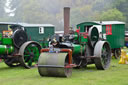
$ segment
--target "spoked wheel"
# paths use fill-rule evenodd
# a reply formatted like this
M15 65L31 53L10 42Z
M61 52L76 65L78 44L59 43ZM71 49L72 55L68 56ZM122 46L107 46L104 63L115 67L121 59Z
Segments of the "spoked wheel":
M109 43L104 41L98 41L94 49L94 56L97 58L94 58L94 61L97 69L102 70L104 70L108 68L110 64L111 58L111 49Z
M119 59L121 55L121 49L119 48L120 49L115 49L114 51L114 55L115 59Z
M21 65L25 67L26 68L31 68L37 66L37 63L40 53L41 46L36 42L32 41L27 41L29 42L24 43L21 47L19 51L21 56L22 56L20 59L20 61Z
M14 58L8 58L4 59L5 64L9 66L10 67L17 67L21 65L18 60L18 56L17 58L12 57Z

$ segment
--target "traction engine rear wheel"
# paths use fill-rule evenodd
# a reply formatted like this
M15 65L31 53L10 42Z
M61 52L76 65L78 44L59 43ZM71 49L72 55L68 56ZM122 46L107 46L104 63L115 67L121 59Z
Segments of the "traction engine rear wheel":
M111 49L109 43L104 41L98 41L94 49L94 57L95 55L94 61L97 69L102 70L104 70L108 68L110 64L111 58Z
M30 68L37 66L37 63L40 53L41 46L36 42L32 41L27 41L29 42L24 43L21 47L19 51L21 56L23 57L20 58L20 62L23 67L24 65L24 67L29 69Z

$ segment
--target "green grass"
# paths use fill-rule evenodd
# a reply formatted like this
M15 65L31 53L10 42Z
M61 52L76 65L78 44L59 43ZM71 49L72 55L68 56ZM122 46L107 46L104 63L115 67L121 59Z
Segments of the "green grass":
M85 70L85 68L81 69L73 69L73 72L71 77L69 78L51 77L41 77L38 73L38 72L37 68L29 69L25 69L21 67L11 68L10 68L3 63L0 63L0 85L128 85L128 65L124 65L118 64L118 60L113 59L110 68L108 70L102 71L96 70L95 66L93 65L88 66Z

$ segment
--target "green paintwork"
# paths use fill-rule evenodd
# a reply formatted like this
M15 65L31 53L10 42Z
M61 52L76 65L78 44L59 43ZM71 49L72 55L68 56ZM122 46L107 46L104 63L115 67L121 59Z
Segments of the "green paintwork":
M2 40L2 44L5 45L13 45L13 41L12 38L3 38Z
M89 41L87 40L89 39L85 38L83 37L85 36L80 36L79 38L79 42L82 44L84 44Z
M75 36L74 40L77 40L78 39L78 35L75 31L74 37Z
M77 40L81 43L79 44L84 44L89 41L88 40L87 38L84 38L83 34L82 36L80 35L79 37L78 33L75 33L74 36L74 40Z
M78 44L72 44L73 48L73 54L77 54L84 53L85 48L86 47Z
M43 34L39 34L39 27L24 27L27 33L29 39L34 40L32 41L36 41L42 44L40 45L43 47L48 47L48 41L47 41L49 37L52 37L50 36L54 35L54 31L55 31L54 27L44 27L44 33Z
M13 52L14 52L14 47L12 46L7 47L6 45L0 45L0 54L9 54Z
M47 41L42 41L40 42L41 46L41 47L45 48L49 46L49 42Z
M110 44L111 48L119 48L124 46L125 36L125 24L115 24L117 25L113 24L112 27L112 35L106 35L107 40ZM106 33L106 27L104 24L102 27L103 33Z
M73 54L77 54L80 53L81 49L81 45L77 44L73 44L72 47L73 45Z
M40 43L43 48L48 47L48 41L47 41L49 37L52 37L50 36L54 35L55 31L55 29L54 25L48 24L34 24L20 23L16 24L18 23L4 22L0 22L0 32L4 31L2 30L7 30L11 27L8 26L13 25L19 25L24 27L25 31L26 31L28 36L28 40L36 41ZM42 27L44 28L44 33L42 34L39 33L39 28Z
M95 26L93 25L101 26L102 32L101 31L102 35L105 34L106 34L106 25L112 25L112 35L106 35L106 40L109 42L112 49L115 48L119 48L124 46L124 43L125 39L124 41L125 37L124 39L125 35L124 37L125 33L125 23L124 22L114 21L101 21L103 22L97 21L94 21L90 22L84 22L77 25L77 29L81 28L80 29L80 32L85 32L85 26Z
M89 26L96 25L100 25L98 23L92 22L85 22L81 23L77 25L77 29L78 29L80 28L80 32L85 32L85 26Z
M35 46L30 46L32 45L28 46L25 50L24 56L25 64L26 62L28 66L32 66L36 64L38 60L40 53L37 47ZM34 56L31 56L31 52L33 55Z
M97 29L98 28L93 28L91 32L90 39L91 37L91 41L98 41L99 37L99 33Z
M0 33L0 41L2 41L2 33Z
M14 50L13 42L12 38L4 38L3 39L2 34L0 34L0 43L1 41L0 49L0 53L1 55L6 54L10 54L15 51Z

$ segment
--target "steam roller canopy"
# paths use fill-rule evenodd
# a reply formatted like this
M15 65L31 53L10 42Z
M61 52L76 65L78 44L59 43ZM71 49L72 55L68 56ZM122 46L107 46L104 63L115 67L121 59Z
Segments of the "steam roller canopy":
M44 52L46 53L41 53L41 54L38 61L38 70L40 75L43 76L56 76L63 77L67 77L71 76L72 72L72 68L65 68L65 65L69 63L66 61L68 57L67 58L68 53L48 53Z
M12 38L15 46L18 48L20 48L21 45L26 42L28 38L26 32L25 31L21 29L16 29L18 30L14 31Z

